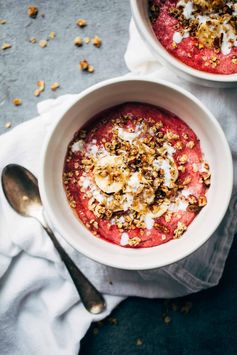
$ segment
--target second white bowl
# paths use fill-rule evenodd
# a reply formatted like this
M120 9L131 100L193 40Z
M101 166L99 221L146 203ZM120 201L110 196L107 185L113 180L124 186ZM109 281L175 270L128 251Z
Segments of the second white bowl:
M237 87L237 74L224 75L218 74L214 74L202 71L197 70L185 64L173 56L164 48L156 37L153 31L149 17L148 8L148 0L130 0L131 9L133 18L138 31L140 33L141 37L147 45L153 54L155 58L163 64L175 72L179 76L187 80L201 85L213 87Z

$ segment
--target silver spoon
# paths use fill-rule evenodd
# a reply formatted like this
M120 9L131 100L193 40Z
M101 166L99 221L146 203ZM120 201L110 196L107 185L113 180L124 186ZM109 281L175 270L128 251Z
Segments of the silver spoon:
M32 173L22 166L14 164L9 164L3 169L2 176L2 184L4 193L9 203L14 210L22 216L35 218L42 226L47 233L61 257L72 279L81 298L81 300L85 307L90 313L97 314L101 313L106 307L105 300L101 294L82 273L62 247L49 227L46 222L43 213L43 208L39 192L37 179Z

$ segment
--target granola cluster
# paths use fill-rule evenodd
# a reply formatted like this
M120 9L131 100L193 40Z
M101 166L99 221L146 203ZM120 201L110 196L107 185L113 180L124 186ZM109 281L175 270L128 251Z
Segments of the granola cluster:
M67 158L69 165L72 160L73 164L71 171L64 172L63 181L71 207L76 208L78 204L71 193L72 185L80 189L88 203L88 208L95 217L87 227L93 226L95 230L98 229L98 220L107 220L112 225L116 225L122 234L121 245L137 246L142 241L139 236L129 238L126 232L139 228L141 237L144 230L155 228L162 234L162 239L165 240L170 231L164 223L160 223L159 217L163 216L165 223L169 223L179 210L198 213L202 207L206 205L207 201L205 194L196 197L188 188L192 178L185 170L189 158L186 151L194 149L197 142L189 138L188 134L184 132L181 136L171 129L164 127L163 123L152 118L145 120L141 117L136 118L126 115L112 120L111 130L108 134L108 139L104 138L97 140L95 135L88 140L88 133L82 129L69 147ZM207 188L210 184L210 175L208 163L201 162L192 165L193 173L198 173L200 182ZM179 238L188 227L181 221L178 221L173 231L173 238Z
M197 46L201 49L205 47L213 49L216 53L220 52L227 56L231 51L233 47L237 47L237 4L235 0L189 0L179 0L175 7L170 7L169 14L178 20L177 31L174 35L174 47L183 40L182 39L191 36L197 39ZM218 63L217 58L213 58L213 63L216 67Z

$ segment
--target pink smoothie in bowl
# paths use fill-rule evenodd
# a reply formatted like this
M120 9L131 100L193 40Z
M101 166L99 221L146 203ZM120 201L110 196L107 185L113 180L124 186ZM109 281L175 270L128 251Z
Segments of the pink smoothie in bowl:
M215 74L221 74L228 75L237 73L237 2L234 0L171 0L151 0L149 3L150 16L153 30L157 38L164 48L172 55L187 65L197 70Z
M210 173L208 164L204 159L198 138L191 128L177 116L156 106L144 103L128 102L108 109L96 115L88 123L75 133L73 138L68 147L65 159L63 175L63 182L69 205L74 210L75 214L95 236L126 248L143 248L156 246L181 237L198 213L207 203L206 193L210 183Z

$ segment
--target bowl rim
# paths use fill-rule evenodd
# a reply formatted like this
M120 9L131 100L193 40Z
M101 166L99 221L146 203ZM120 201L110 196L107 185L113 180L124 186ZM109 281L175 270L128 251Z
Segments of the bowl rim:
M139 10L139 6L138 4L142 1L136 0L130 0L130 5L132 14L132 18L133 18L137 29L140 35L146 42L149 48L152 48L161 59L164 63L168 63L172 67L173 67L182 72L194 78L202 79L203 80L207 80L213 83L233 83L237 82L237 74L220 74L210 73L198 70L191 67L187 65L169 53L160 43L158 39L154 39L151 35L143 21L141 14Z
M139 76L128 77L123 76L102 81L82 91L69 106L63 110L60 116L52 126L47 135L43 144L40 159L39 186L40 193L47 219L54 230L58 232L63 238L68 243L77 251L89 258L104 265L120 269L129 270L147 270L167 266L183 259L197 250L208 240L215 231L221 222L228 208L233 188L233 163L230 148L224 133L219 123L211 112L203 105L201 101L192 94L177 85L164 80L156 80ZM185 249L185 251L180 251L179 254L175 253L164 263L159 264L159 260L150 258L151 260L141 267L140 262L131 264L121 265L124 263L114 258L110 258L109 260L105 260L100 253L94 254L90 252L90 250L81 248L66 232L66 228L58 228L58 218L54 211L51 207L50 202L47 196L46 189L47 182L45 178L45 171L44 167L49 147L53 134L70 109L79 101L86 96L94 91L110 85L122 82L126 83L131 81L144 82L150 82L156 84L162 85L179 92L198 105L215 127L221 137L221 141L227 157L227 174L228 178L225 185L225 201L222 201L222 209L218 218L213 223L212 227L204 238L200 239L190 247ZM159 248L159 246L151 248Z

